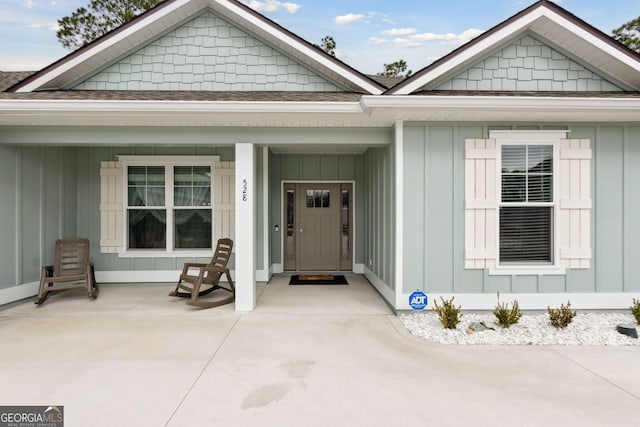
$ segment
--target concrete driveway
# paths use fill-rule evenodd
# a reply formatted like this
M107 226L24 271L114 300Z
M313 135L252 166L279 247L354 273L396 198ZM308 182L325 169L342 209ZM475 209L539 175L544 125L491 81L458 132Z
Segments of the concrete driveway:
M99 298L92 302L82 292L70 291L52 296L40 308L30 302L0 311L0 405L64 405L65 426L392 426L418 425L433 426L573 426L640 426L640 347L483 347L431 345L410 336L364 277L350 274L348 286L288 286L288 277L276 277L267 285L259 285L257 310L246 314L234 313L232 305L202 311L186 305L182 299L168 297L170 285L104 285Z

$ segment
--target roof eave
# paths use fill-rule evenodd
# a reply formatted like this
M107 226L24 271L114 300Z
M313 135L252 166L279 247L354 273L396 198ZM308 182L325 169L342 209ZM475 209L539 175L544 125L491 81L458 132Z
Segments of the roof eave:
M547 123L588 122L618 122L640 123L640 98L554 97L508 96L413 96L409 97L363 96L359 102L239 102L217 101L162 101L44 100L0 99L0 126L180 126L201 127L224 126L263 127L334 127L357 128L392 126L397 120L427 122L543 122Z
M635 98L623 97L601 97L523 96L431 96L362 96L361 101L362 109L373 115L386 111L395 111L397 118L408 121L434 121L537 122L631 122L638 123L640 115L640 97Z

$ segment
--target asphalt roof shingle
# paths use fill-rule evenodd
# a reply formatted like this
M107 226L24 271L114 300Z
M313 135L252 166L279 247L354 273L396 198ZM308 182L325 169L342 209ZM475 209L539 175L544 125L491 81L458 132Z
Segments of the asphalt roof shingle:
M121 101L214 101L239 102L358 102L363 94L351 92L296 92L274 91L258 91L236 92L221 91L217 92L211 91L111 91L60 90L56 91L17 92L0 92L0 99L29 99L52 100L98 100Z
M35 71L24 71L8 72L4 72L0 71L0 92L4 91L10 87L23 80L31 75L35 73Z

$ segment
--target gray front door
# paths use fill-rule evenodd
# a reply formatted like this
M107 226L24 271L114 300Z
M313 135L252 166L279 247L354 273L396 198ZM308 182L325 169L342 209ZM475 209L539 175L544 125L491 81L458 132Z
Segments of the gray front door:
M340 269L340 254L339 250L340 234L339 221L340 217L339 202L339 184L299 184L298 203L298 270L321 270L336 271Z
M286 214L286 225L283 230L284 234L284 269L302 271L335 271L351 269L351 233L350 184L330 183L293 183L285 184L284 201L284 207Z

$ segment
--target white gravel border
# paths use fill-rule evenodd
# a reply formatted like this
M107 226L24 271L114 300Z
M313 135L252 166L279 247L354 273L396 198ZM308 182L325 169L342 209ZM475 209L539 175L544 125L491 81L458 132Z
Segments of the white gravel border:
M464 313L459 324L455 330L445 329L441 324L436 313L432 312L418 312L407 314L398 314L399 319L405 327L412 335L430 342L444 344L483 345L595 345L618 346L640 346L640 340L616 332L616 326L620 324L635 325L640 335L640 328L631 314L602 313L593 313L577 314L570 325L563 329L558 329L550 325L548 314L541 314L523 315L517 324L513 325L509 328L503 328L497 325L497 320L493 314L482 314ZM496 330L477 331L471 334L466 332L470 323L482 321Z

